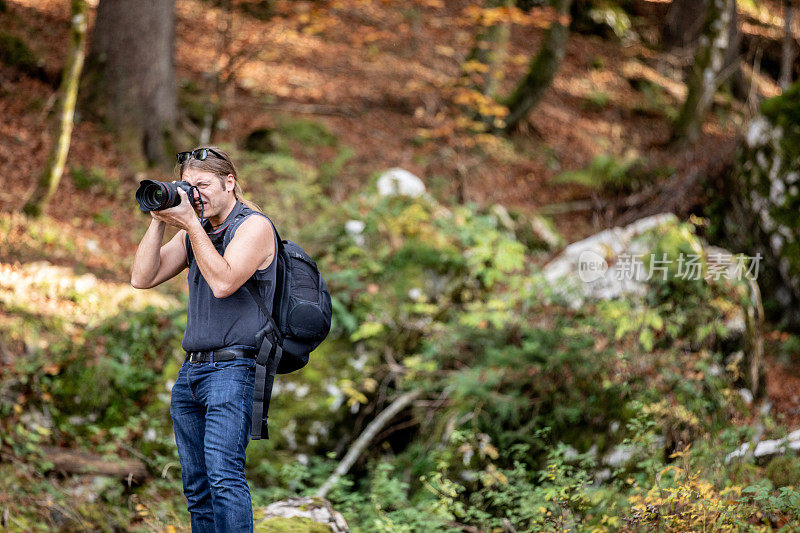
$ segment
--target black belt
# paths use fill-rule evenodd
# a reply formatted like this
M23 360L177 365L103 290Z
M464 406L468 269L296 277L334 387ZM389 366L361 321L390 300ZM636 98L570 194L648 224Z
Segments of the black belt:
M249 358L254 359L259 351L254 349L232 348L223 349L210 351L193 351L187 352L185 361L192 363L218 361L226 361L238 358Z

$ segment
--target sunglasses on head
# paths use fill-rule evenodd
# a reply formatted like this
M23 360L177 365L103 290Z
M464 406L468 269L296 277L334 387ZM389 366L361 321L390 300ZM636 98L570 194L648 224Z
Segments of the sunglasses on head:
M224 159L224 157L213 149L205 148L201 148L191 151L186 151L177 153L177 160L179 164L181 164L187 161L191 158L194 158L201 161L206 159L210 153L221 159Z

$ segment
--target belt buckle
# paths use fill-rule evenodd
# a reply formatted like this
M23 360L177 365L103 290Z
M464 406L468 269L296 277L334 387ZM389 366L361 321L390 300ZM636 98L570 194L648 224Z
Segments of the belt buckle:
M192 351L194 352L189 352L189 359L188 359L190 363L195 363L199 362L196 356L199 357L200 353L198 352L196 352Z

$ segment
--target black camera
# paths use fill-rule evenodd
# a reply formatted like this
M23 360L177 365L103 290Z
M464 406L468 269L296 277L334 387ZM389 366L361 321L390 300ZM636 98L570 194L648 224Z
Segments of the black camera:
M184 189L191 204L196 204L199 200L199 195L195 191L197 188L185 181L165 182L161 182L153 180L142 180L135 196L141 210L145 212L156 211L170 208L179 205L181 200L178 192L178 188Z

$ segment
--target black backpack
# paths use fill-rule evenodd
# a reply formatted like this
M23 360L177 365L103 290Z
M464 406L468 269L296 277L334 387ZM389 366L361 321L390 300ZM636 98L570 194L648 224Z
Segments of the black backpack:
M270 220L278 245L275 255L276 267L276 284L271 315L267 310L258 290L256 281L251 277L244 285L267 318L267 324L255 337L261 348L256 358L256 370L251 435L252 440L269 439L267 423L269 404L276 374L286 374L300 369L308 363L310 353L323 342L330 330L332 314L331 297L325 282L312 258L295 242L282 239ZM231 237L226 233L225 237L226 245Z

